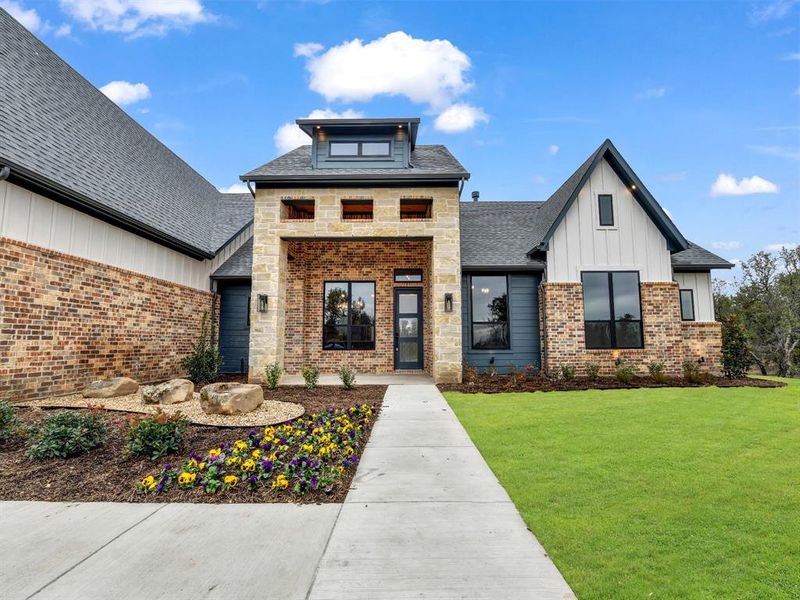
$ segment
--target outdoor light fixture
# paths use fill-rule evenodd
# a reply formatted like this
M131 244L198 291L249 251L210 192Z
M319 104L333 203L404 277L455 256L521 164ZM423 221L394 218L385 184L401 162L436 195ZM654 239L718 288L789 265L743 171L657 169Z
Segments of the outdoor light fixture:
M268 295L264 294L258 294L258 312L263 313L267 313L268 303Z
M445 293L444 300L444 310L448 313L453 312L453 293Z

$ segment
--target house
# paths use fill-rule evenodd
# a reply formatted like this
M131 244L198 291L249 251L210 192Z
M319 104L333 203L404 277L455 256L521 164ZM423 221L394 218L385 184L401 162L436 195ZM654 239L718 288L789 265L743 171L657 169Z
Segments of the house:
M0 155L0 296L4 306L0 345L0 398L69 392L93 377L120 372L150 381L174 375L199 332L202 313L219 324L219 344L226 372L246 372L252 380L262 379L264 365L277 361L292 374L311 363L330 373L345 363L360 373L426 372L439 382L460 381L464 365L502 370L534 364L549 370L570 364L582 372L592 363L608 374L623 359L642 371L650 361L663 361L669 374L679 372L684 359L698 360L712 371L720 369L720 326L714 320L710 270L733 265L687 240L608 139L544 202L497 202L461 199L469 173L444 146L417 144L419 118L297 120L310 142L242 175L252 194L222 194L0 9L0 52L13 58L0 64Z

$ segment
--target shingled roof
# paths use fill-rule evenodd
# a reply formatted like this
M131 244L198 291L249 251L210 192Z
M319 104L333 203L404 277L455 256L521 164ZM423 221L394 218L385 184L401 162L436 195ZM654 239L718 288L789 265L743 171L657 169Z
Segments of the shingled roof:
M685 250L672 254L672 264L675 271L705 271L711 269L729 269L734 267L734 264L690 241L689 242L689 247Z
M530 258L529 252L539 227L541 202L517 201L481 201L477 202L461 202L460 209L461 255L462 270L485 270L500 268L542 270L545 265L543 261Z
M469 174L444 145L417 145L410 155L411 169L361 168L314 169L312 165L310 145L303 145L241 176L242 181L352 180L379 179L383 181L397 180L454 179L469 178Z
M223 194L148 132L8 14L0 9L0 142L0 164L11 167L11 179L32 185L99 217L178 249L197 258L210 257L253 219L253 201L249 195Z

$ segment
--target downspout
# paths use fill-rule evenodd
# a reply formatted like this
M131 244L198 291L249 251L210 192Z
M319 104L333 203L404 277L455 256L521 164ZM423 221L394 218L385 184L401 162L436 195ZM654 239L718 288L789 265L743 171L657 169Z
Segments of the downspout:
M3 165L0 169L0 181L2 181L6 180L9 176L11 172L10 167L6 166L8 165Z
M545 267L540 285L541 295L540 299L541 303L541 321L540 325L541 329L541 357L540 372L544 371L547 363L546 357L547 355L547 330L546 301L546 297L544 285L547 279L547 271Z
M251 182L250 180L246 180L245 182L249 191L254 199L255 199L256 195L255 191L251 187Z
M462 192L465 184L466 179L462 177L460 181L458 192L458 198L460 202Z

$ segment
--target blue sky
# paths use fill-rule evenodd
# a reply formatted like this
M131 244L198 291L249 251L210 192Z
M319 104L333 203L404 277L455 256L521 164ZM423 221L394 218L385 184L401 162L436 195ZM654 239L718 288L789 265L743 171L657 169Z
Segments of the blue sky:
M545 199L606 137L610 137L687 237L730 259L742 259L759 250L800 241L800 5L794 0L765 2L581 3L479 3L213 2L201 0L62 0L55 2L0 0L0 2L97 87L120 81L106 90L139 122L221 189L237 183L238 175L277 156L297 139L296 131L284 125L318 110L351 111L367 116L422 116L419 143L445 143L473 175L465 190L479 189L485 200Z

